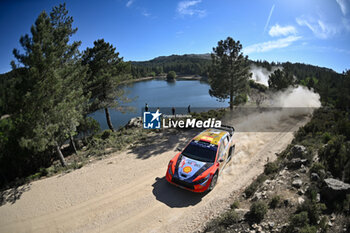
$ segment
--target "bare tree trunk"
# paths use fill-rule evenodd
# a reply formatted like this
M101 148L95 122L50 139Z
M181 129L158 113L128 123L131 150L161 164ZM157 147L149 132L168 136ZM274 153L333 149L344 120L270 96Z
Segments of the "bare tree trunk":
M59 146L57 142L56 143L56 151L62 166L64 167L68 166L66 164L66 162Z
M70 135L69 134L70 138L70 142L72 147L75 154L77 154L77 151L76 146L74 140L74 138Z
M108 108L105 108L106 119L107 121L108 126L113 133L114 131L114 130L111 120Z

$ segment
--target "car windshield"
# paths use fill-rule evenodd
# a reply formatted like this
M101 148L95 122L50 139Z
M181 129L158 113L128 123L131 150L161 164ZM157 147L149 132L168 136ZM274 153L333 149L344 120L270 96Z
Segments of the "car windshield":
M182 154L187 157L204 162L209 162L213 163L215 160L217 150L217 146L206 142L192 140L190 143L185 149Z

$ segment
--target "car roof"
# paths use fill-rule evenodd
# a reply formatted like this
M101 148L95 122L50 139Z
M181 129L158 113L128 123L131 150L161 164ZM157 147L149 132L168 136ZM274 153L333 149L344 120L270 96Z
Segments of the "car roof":
M223 130L214 128L210 128L202 132L195 137L194 140L199 141L203 141L208 142L213 145L218 145L222 137L226 135L228 132Z

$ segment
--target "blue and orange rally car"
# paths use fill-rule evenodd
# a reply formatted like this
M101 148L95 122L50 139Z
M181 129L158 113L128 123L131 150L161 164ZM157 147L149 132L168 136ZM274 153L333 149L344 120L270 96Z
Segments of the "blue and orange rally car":
M204 131L194 137L180 153L176 154L174 158L170 160L166 174L166 178L169 183L194 192L203 192L212 190L216 185L219 174L230 160L234 152L235 146L232 139L234 128L230 126L223 126L219 128L211 128Z

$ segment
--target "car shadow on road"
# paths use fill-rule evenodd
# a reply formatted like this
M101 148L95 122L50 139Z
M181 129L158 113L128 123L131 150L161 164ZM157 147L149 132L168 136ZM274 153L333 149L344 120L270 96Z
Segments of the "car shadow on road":
M168 183L164 177L161 178L157 177L155 183L151 186L153 186L153 191L152 191L157 200L163 203L172 208L181 208L191 206L193 206L199 203L206 194L207 193L193 193L189 191L180 188L172 185Z

